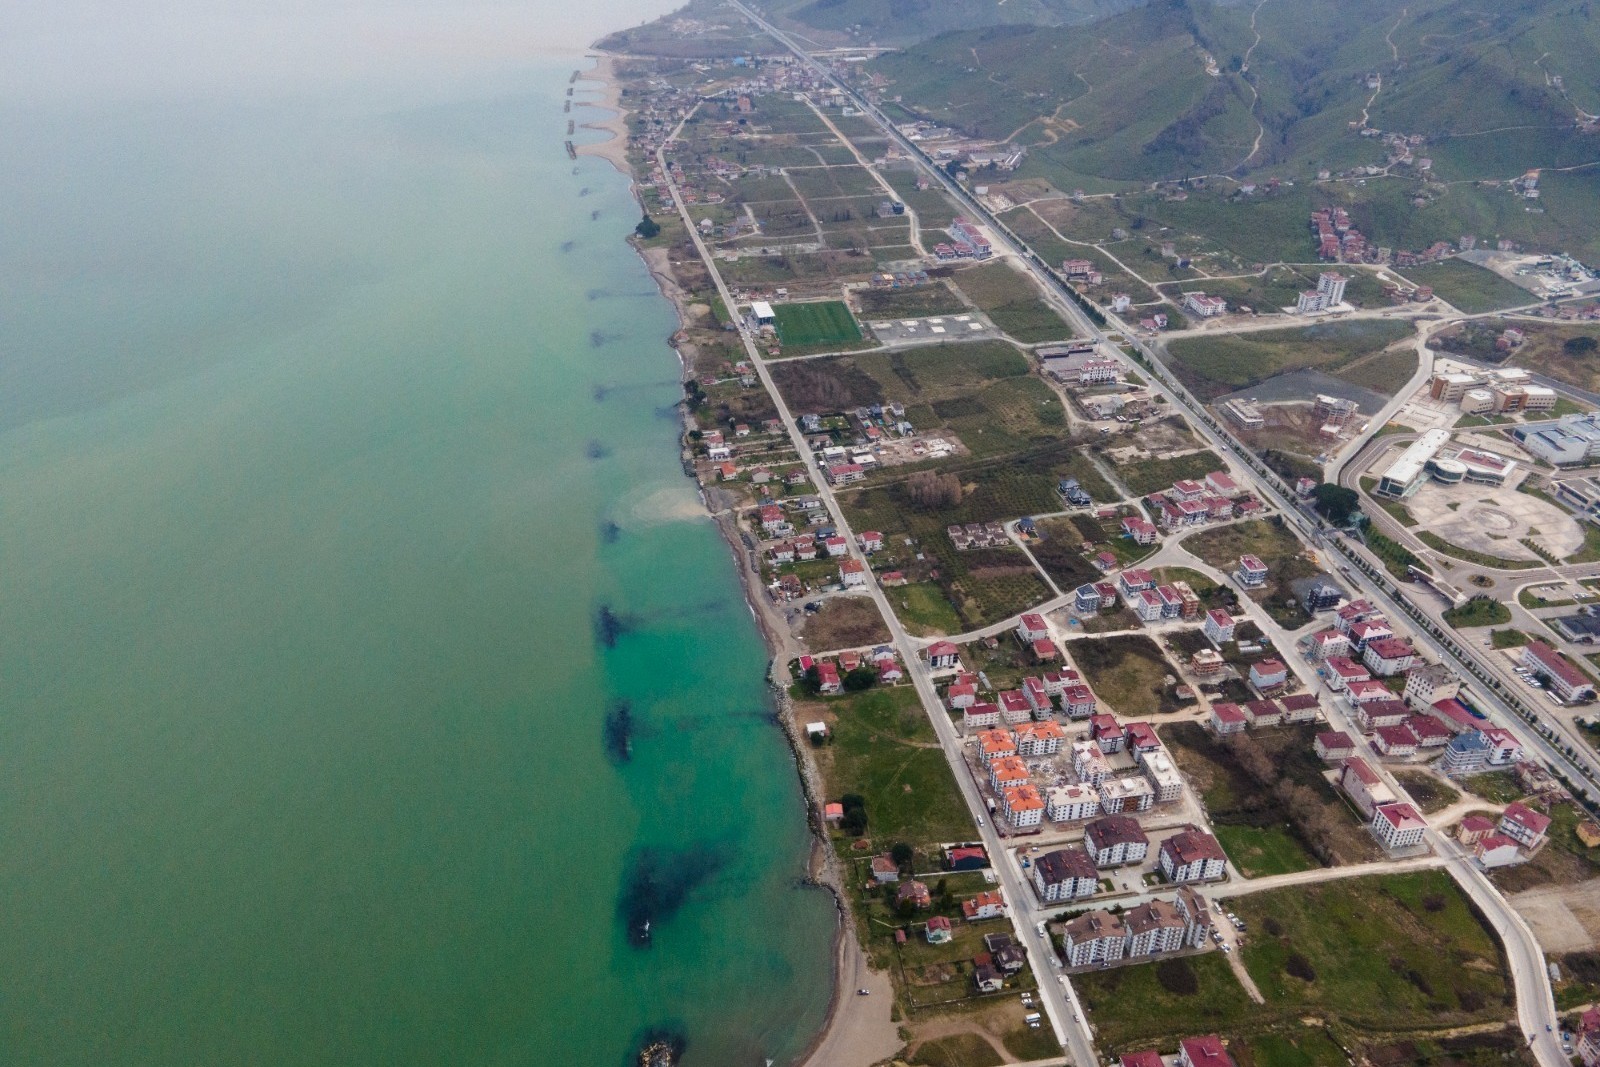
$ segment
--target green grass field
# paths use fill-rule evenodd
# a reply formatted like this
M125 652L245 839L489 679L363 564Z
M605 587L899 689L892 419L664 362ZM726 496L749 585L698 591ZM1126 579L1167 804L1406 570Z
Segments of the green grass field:
M1313 869L1319 866L1289 830L1277 825L1264 827L1219 823L1214 826L1216 836L1231 860L1248 877L1254 878Z
M841 300L816 302L781 304L774 306L778 336L785 346L810 346L853 343L861 340L862 334L847 306Z
M1100 700L1120 716L1135 718L1178 710L1178 705L1166 691L1164 680L1173 670L1156 644L1148 638L1140 636L1120 636L1074 646L1073 659Z
M999 262L966 268L956 273L954 280L958 287L1006 333L1017 341L1027 344L1066 339L1073 336L1072 330L1043 300L1036 285L1026 276Z
M1487 269L1465 260L1455 258L1407 269L1402 272L1412 283L1430 285L1437 295L1465 313L1474 314L1536 303L1536 297L1530 292Z
M892 689L877 689L800 708L803 715L831 720L832 742L817 752L830 798L854 792L864 797L868 819L867 834L875 838L922 844L965 838L973 832L971 820L915 689L908 686Z
M1208 474L1225 468L1221 459L1210 450L1182 455L1172 459L1147 459L1121 465L1116 468L1117 475L1132 493L1140 496L1170 488L1176 480L1202 479Z
M1503 970L1498 942L1446 872L1429 870L1263 892L1239 898L1234 908L1251 927L1251 937L1242 950L1244 964L1268 1001L1264 1009L1338 1017L1343 1023L1378 1031L1458 1025L1507 1018L1510 987ZM1299 956L1315 974L1310 980L1290 973L1292 957Z
M1412 334L1413 328L1409 323L1380 320L1357 320L1322 324L1304 328L1266 331L1229 336L1186 338L1172 342L1168 348L1174 370L1186 379L1186 383L1205 397L1213 397L1254 384L1285 371L1312 368L1330 372L1376 352Z

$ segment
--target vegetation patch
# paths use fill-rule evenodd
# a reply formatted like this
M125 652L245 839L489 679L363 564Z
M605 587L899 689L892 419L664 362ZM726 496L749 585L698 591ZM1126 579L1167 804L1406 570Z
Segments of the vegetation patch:
M1527 290L1501 277L1493 271L1459 258L1404 269L1405 276L1415 284L1432 286L1435 294L1465 313L1474 314L1537 303L1537 298Z
M1473 565L1494 569L1530 569L1544 566L1544 562L1536 561L1508 559L1479 552L1456 545L1429 531L1421 531L1416 535L1421 541L1437 551Z
M987 314L994 323L1009 336L1020 342L1029 344L1070 338L1073 334L1063 319L1045 303L1033 281L1004 263L996 262L963 269L953 279L971 301Z
M1462 605L1445 611L1442 616L1447 623L1457 629L1505 624L1511 622L1511 614L1508 607L1499 601L1485 594L1480 594L1472 597Z
M1424 814L1432 814L1441 811L1460 800L1461 793L1439 777L1421 770L1397 770L1394 775Z
M793 714L797 723L820 720L829 723L831 737L816 753L830 799L855 795L863 801L866 834L878 841L902 840L920 844L964 839L973 832L971 819L932 726L913 687L907 686L866 692L815 703L797 703Z
M1242 949L1243 961L1271 1007L1338 1020L1366 1031L1424 1030L1504 1019L1513 998L1496 938L1473 906L1445 871L1429 870L1268 891L1239 898L1235 910L1258 932Z
M1118 476L1133 494L1142 496L1168 488L1176 481L1184 479L1200 480L1212 472L1225 469L1225 463L1213 452L1208 450L1189 453L1170 459L1153 458L1120 465L1117 469Z
M1072 650L1073 660L1099 698L1119 715L1126 717L1141 717L1180 710L1170 691L1166 680L1174 673L1158 646L1149 638L1139 635L1124 635L1092 641L1074 643Z
M817 613L806 621L802 636L812 650L817 651L858 647L886 642L890 639L890 634L874 601L865 597L836 597L823 600Z

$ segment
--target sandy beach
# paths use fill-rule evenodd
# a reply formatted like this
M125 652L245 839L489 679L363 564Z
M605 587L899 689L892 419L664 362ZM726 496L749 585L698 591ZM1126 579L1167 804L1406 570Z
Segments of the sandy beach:
M608 112L607 116L580 123L580 128L605 131L611 135L606 140L578 146L577 154L598 156L612 163L619 171L630 173L626 156L627 142L626 110L620 103L621 89L614 76L614 58L608 54L595 53L596 64L594 68L581 74L579 79L584 82L597 82L601 83L600 100L573 101L576 107L596 109Z

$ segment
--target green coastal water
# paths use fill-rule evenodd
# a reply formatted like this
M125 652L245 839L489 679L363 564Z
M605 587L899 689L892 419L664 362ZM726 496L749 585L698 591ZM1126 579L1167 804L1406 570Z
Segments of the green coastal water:
M736 1065L792 1057L818 1027L827 1000L832 902L799 884L807 843L798 783L763 687L764 655L722 545L677 466L672 312L622 238L637 216L624 180L599 160L569 161L561 150L569 61L545 61L459 89L435 85L405 104L351 90L252 102L157 100L123 106L41 105L0 114L8 158L0 182L0 694L0 1062L9 1065L620 1065L641 1029L671 1023L688 1033L691 1064ZM647 868L682 905L658 913L649 950L630 946L618 911L632 872ZM629 763L608 760L601 721L617 700L630 700L639 728ZM594 619L607 604L631 625L611 649L597 641Z

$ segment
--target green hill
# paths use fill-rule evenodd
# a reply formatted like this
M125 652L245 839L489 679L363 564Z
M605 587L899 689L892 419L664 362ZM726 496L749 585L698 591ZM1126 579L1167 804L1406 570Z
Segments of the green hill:
M910 43L950 31L1001 25L1063 26L1090 22L1126 10L1143 0L942 0L775 0L767 5L769 12L786 16L790 21L816 30L849 33L856 39L894 45Z
M1065 182L1134 183L1204 174L1304 176L1304 171L1385 163L1383 145L1350 129L1371 101L1366 121L1375 128L1423 135L1440 180L1509 179L1527 169L1568 167L1600 160L1600 136L1577 132L1578 111L1600 112L1600 27L1589 4L1563 0L1508 0L1489 9L1473 0L1419 0L1400 9L1390 0L1349 0L1332 8L1302 0L1268 0L1258 6L1221 5L1203 0L1155 0L1084 27L1006 26L951 32L884 57L875 64L911 109L975 135L1013 139L1030 147L1032 171ZM1374 74L1382 83L1375 93L1367 83Z

